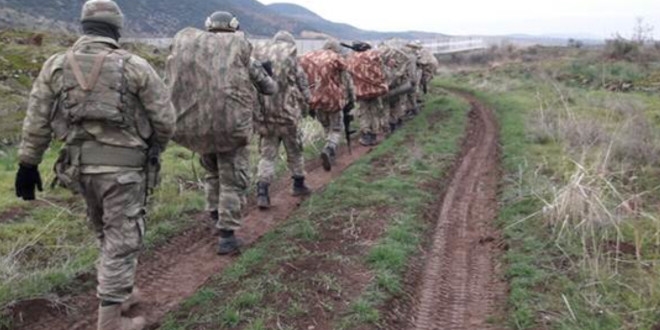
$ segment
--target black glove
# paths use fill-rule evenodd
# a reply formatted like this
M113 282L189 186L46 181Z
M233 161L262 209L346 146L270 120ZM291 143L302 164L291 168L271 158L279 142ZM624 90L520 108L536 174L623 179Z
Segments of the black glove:
M270 61L264 61L263 63L262 61L262 66L264 69L268 74L271 78L273 75L272 62Z
M316 110L312 109L310 109L308 113L310 117L315 119L317 115L317 114Z
M35 188L43 192L42 181L38 170L38 166L25 164L21 164L20 163L15 182L15 188L17 197L21 198L26 201L35 200Z

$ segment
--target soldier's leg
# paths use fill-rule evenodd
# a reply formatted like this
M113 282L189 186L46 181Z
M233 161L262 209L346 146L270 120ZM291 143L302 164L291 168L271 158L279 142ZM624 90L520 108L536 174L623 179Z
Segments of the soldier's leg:
M260 158L258 166L258 182L271 183L275 172L276 161L278 153L280 141L280 137L275 135L260 136L259 144Z
M283 137L283 141L287 155L288 166L294 181L292 192L294 196L302 196L310 194L311 190L305 185L305 179L303 145L302 139L303 133L298 126L293 126L287 129L287 133Z
M122 172L122 173L87 175L81 176L85 193L92 193L96 195L95 202L102 205L103 236L100 257L97 267L98 285L97 290L99 298L105 303L122 303L130 297L133 289L138 258L145 229L144 219L145 213L144 201L145 187L145 176L143 172Z
M280 137L275 134L269 134L265 135L261 135L259 142L260 160L258 166L257 198L257 204L260 209L268 209L270 205L269 187L271 183L275 173L276 160L278 153L280 141Z
M220 180L219 215L218 227L221 236L218 253L221 254L229 254L237 251L241 243L234 236L234 231L240 229L242 222L242 212L247 200L247 194L249 182L249 151L247 147L242 147L232 152L217 154Z
M360 131L363 135L371 133L373 128L372 125L372 118L369 107L369 102L365 101L358 101L358 115L359 119Z
M200 164L205 171L205 187L206 209L209 213L211 221L215 224L218 220L218 210L220 190L220 181L217 154L205 154L200 157Z
M343 136L344 132L343 115L342 110L334 113L329 114L329 130L327 138L326 145L336 150L336 149L340 142Z

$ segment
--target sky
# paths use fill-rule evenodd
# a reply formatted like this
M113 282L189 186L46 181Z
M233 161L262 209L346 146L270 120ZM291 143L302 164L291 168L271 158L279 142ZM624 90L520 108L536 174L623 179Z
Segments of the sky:
M643 17L646 23L655 27L654 33L656 38L660 37L660 0L395 0L388 1L380 0L258 0L263 3L288 2L301 5L332 21L351 24L362 29L381 31L394 31L417 30L455 35L499 35L514 34L591 36L606 38L618 33L626 37L631 36L637 17Z

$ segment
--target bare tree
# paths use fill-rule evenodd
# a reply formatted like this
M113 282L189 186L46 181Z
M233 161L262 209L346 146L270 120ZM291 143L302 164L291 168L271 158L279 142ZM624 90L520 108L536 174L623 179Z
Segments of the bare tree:
M634 28L632 37L632 41L638 43L639 45L643 45L652 43L653 41L654 26L650 24L645 22L643 17L636 17L636 23Z

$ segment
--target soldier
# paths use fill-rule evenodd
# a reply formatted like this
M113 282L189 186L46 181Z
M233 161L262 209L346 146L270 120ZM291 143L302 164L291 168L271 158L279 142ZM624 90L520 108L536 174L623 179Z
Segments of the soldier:
M273 178L275 170L275 162L280 144L284 145L287 155L288 166L293 178L293 196L303 196L308 195L312 192L305 184L304 161L302 139L302 132L299 126L302 117L308 113L308 105L311 98L308 82L305 73L298 63L295 39L291 34L285 31L281 31L276 34L271 42L255 51L255 56L260 60L273 61L274 78L279 84L279 92L271 96L260 96L260 109L255 114L256 129L260 137L259 144L261 158L258 166L257 205L264 210L270 207L269 187Z
M190 131L175 135L175 141L189 148L201 150L201 165L206 170L205 185L207 209L219 232L218 254L225 255L238 252L242 242L236 238L235 233L241 226L243 208L246 204L249 181L249 151L247 147L252 131L253 112L256 101L256 91L270 96L278 91L277 83L271 78L272 68L270 63L262 63L250 57L253 47L239 30L239 20L230 12L218 11L209 16L205 23L207 31L216 35L190 28L182 31L175 38L175 44L181 42L182 47L194 47L190 49L175 49L168 60L168 71L172 98L179 114L177 125L180 131L182 126ZM203 125L209 132L200 139L196 128L186 127L186 123L193 125ZM222 49L205 49L204 47L222 47Z
M387 80L388 70L381 52L377 50L372 50L372 46L367 43L359 41L354 41L352 46L341 44L345 47L352 49L355 53L349 56L348 63L349 71L351 72L358 101L358 115L361 135L359 141L363 146L372 146L377 144L377 134L380 130L381 124L380 122L384 111L382 97L388 92Z
M342 137L344 129L343 117L344 115L342 111L336 112L329 112L322 109L314 109L318 118L325 130L326 136L326 143L322 151L321 156L323 168L327 171L330 171L335 161L337 148ZM341 82L345 90L345 96L349 103L344 108L353 108L355 103L355 91L352 78L345 66L340 72ZM323 49L331 51L343 56L342 48L338 40L330 39L325 44Z
M145 172L149 150L163 150L174 132L175 116L167 88L150 65L143 59L120 48L118 41L125 17L116 3L111 0L90 0L83 5L81 19L83 35L68 51L53 56L47 60L33 86L23 127L23 137L19 152L20 167L16 179L16 194L26 200L35 200L35 187L42 190L38 166L53 137L66 142L56 166L56 175L60 184L82 195L87 205L87 217L98 238L100 245L100 258L97 265L99 307L98 330L139 330L145 327L145 318L122 318L120 313L138 300L133 293L137 260L145 230L145 196L151 175Z
M385 114L382 119L382 124L388 134L394 133L402 124L402 119L405 112L406 96L412 89L411 79L412 73L411 58L396 45L396 39L380 44L379 49L383 54L383 57L387 66L390 92L385 98ZM389 125L389 130L387 130L387 125Z

